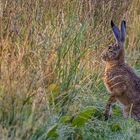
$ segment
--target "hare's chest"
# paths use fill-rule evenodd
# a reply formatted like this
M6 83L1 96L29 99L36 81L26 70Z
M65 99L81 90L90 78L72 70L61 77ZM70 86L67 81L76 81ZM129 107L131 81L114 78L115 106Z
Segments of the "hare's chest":
M106 88L109 93L112 93L111 87L109 83L105 80L104 79L104 84Z
M111 74L105 73L103 77L103 81L105 86L107 90L107 91L111 93L112 91L111 85L112 86L111 80L113 77Z
M114 94L119 95L124 91L126 90L126 87L125 76L121 75L123 74L115 73L105 73L103 79L105 85L108 91L109 92Z

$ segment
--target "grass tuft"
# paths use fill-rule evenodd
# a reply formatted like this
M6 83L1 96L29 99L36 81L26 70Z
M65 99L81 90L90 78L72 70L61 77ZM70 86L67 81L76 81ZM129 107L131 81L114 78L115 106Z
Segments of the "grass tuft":
M109 44L113 42L112 32L110 26L110 22L112 19L118 24L124 18L127 23L127 35L125 47L126 49L126 59L129 64L135 68L136 72L140 75L140 26L140 0L117 1L105 0L100 1L92 0L64 0L35 0L0 0L0 88L0 139L5 140L29 140L79 140L89 140L94 139L103 140L132 140L138 137L139 124L131 119L125 120L122 116L119 105L115 105L113 110L114 114L110 120L104 122L103 115L104 108L108 97L108 95L102 81L102 77L104 66L100 58L101 51Z

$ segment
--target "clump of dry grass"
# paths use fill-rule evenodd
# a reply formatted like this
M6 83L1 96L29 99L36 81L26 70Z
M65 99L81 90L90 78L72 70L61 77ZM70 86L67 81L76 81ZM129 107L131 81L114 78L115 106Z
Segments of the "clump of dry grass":
M7 139L8 137L18 139L37 139L45 133L49 128L51 124L54 124L57 119L52 117L54 117L72 113L76 115L79 110L85 106L92 105L94 104L92 102L105 102L103 99L100 101L101 96L105 96L105 91L101 81L103 66L100 60L100 53L103 48L113 41L110 26L110 20L113 19L118 24L121 19L125 18L128 26L127 31L128 35L126 43L127 55L127 60L130 64L135 66L139 71L140 43L139 39L140 35L140 11L139 0L129 1L118 0L113 1L109 0L98 1L94 0L85 0L81 1L73 0L58 1L54 0L38 0L34 1L30 0L7 0L0 0L0 64L1 68L0 73L1 78L0 83L0 139ZM40 128L43 124L43 122L47 122L46 127L44 128Z

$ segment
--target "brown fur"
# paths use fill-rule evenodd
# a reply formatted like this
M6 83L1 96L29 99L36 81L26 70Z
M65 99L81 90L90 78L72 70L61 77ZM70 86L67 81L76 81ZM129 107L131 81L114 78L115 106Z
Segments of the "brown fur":
M105 61L105 70L103 78L104 83L107 89L110 93L111 94L105 109L105 115L106 119L110 116L110 112L112 104L117 101L122 104L123 108L123 114L125 118L128 118L129 115L133 118L138 121L140 121L140 77L137 76L131 67L128 66L125 62L125 53L124 48L122 44L114 44L114 45L107 47L102 54L102 60Z

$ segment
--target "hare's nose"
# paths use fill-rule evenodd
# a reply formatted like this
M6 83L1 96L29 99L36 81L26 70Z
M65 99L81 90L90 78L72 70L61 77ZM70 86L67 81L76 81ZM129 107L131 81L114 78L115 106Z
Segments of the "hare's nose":
M102 52L100 56L103 57L103 53Z
M101 58L105 57L104 56L104 53L101 53Z

